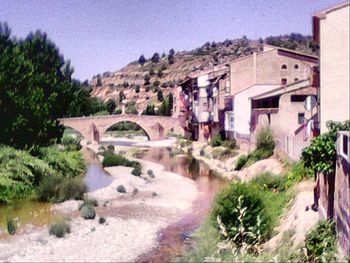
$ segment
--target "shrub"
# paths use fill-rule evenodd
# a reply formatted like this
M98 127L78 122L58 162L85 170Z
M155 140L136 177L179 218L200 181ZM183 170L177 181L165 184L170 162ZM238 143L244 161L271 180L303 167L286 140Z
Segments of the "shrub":
M83 206L88 205L95 207L99 206L98 205L98 201L94 198L84 198L83 203L80 205L79 210L80 210Z
M104 153L104 158L102 162L103 167L120 166L130 166L130 162L124 156L117 154L112 153L107 151L107 152Z
M107 148L108 151L113 152L114 152L115 148L114 145L108 145Z
M7 218L6 221L7 231L10 235L14 235L15 234L17 229L17 225L13 218Z
M243 200L242 207L246 207L245 216L243 222L245 229L255 229L258 215L261 221L259 230L261 233L262 239L266 239L270 236L272 229L270 215L268 214L261 194L262 190L258 185L237 183L232 183L217 195L211 214L212 223L217 227L217 217L220 216L222 223L231 231L227 234L230 238L234 238L240 225L239 217L240 215L238 210L236 209L239 204L239 197L243 195ZM254 241L249 236L246 236L244 241L249 244Z
M310 146L305 148L302 153L302 160L304 161L305 167L311 168L314 174L323 172L324 173L331 173L335 172L336 162L336 149L337 131L343 130L346 131L350 131L350 122L349 120L342 123L335 122L331 122L327 125L330 129L329 131L312 140Z
M264 159L269 158L272 154L273 156L273 150L262 148L254 150L249 156L248 156L251 161L254 162Z
M266 172L259 175L252 180L252 182L261 186L265 189L274 191L275 190L281 191L285 191L287 187L286 186L286 176L284 176L274 175L268 172Z
M64 237L64 236L66 233L70 233L70 227L68 223L67 224L67 220L62 218L57 220L52 224L49 227L49 233L50 235L54 235L59 238Z
M305 166L303 161L300 161L293 164L290 171L289 171L287 175L287 179L286 186L289 187L293 185L293 184L301 181L305 178L311 178L313 175L313 173L311 169L306 167Z
M307 234L305 242L306 253L307 261L310 262L330 262L335 261L336 257L335 258L336 252L336 232L335 225L334 221L330 221L322 220L317 224L316 228L312 230Z
M158 194L156 192L152 192L152 197L156 197Z
M155 177L154 174L153 170L148 170L147 173L148 174L150 178L154 178Z
M64 145L66 150L73 151L78 151L83 147L80 145L80 141L79 139L74 137L70 135L64 135L61 140L61 144Z
M248 160L248 156L244 155L241 155L238 159L236 165L235 170L241 170L246 164Z
M104 224L106 221L107 220L103 217L99 217L99 224Z
M273 152L273 151L275 147L275 142L272 133L271 129L268 127L263 127L265 128L261 128L257 133L256 139L256 143L257 149L265 149L268 153L268 151Z
M95 209L94 206L90 205L85 205L83 206L82 207L80 211L81 215L84 219L94 219L96 215Z
M85 171L86 166L83 157L81 153L77 151L64 151L60 150L57 145L39 149L39 158L45 161L59 174L64 177L76 177L74 176L82 175Z
M38 200L47 202L47 201L56 203L65 201L66 200L73 199L78 200L83 198L83 196L87 189L84 181L82 177L68 178L64 178L60 176L52 176L50 177L46 177L42 182L36 189L37 195Z
M220 133L218 133L212 140L210 144L211 144L212 148L213 147L221 146L223 142L223 139Z
M56 174L56 171L49 166L46 162L27 153L29 152L17 150L13 148L4 146L0 146L0 202L7 203L14 199L19 199L24 198L31 193L35 186L39 184L42 179L50 176Z
M223 146L230 149L235 149L237 147L237 143L235 139L230 139L232 140L227 140L223 141L222 146Z
M140 176L142 172L141 166L138 166L134 167L134 168L131 173L132 173L132 175L136 176Z
M116 192L122 193L126 193L126 187L125 189L124 185L119 185L116 190L118 191Z

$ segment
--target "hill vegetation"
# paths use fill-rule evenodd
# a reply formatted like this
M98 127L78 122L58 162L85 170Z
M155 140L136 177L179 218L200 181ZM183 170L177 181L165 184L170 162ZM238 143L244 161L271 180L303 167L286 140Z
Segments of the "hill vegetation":
M161 91L164 97L171 93L174 86L183 80L190 73L208 69L218 65L228 63L235 59L241 58L252 54L254 51L259 52L263 50L263 44L272 45L313 54L317 47L310 36L306 36L294 33L288 35L272 36L263 39L255 40L251 40L244 36L242 38L233 40L227 40L220 42L206 42L202 46L189 51L176 51L171 48L167 54L155 52L150 58L146 58L143 54L136 60L130 63L118 71L112 72L106 72L93 76L91 83L92 91L91 95L106 101L110 99L114 100L118 103L125 99L126 102L131 101L135 101L138 112L143 112L146 108L148 104L159 108L162 102L159 98L159 91Z

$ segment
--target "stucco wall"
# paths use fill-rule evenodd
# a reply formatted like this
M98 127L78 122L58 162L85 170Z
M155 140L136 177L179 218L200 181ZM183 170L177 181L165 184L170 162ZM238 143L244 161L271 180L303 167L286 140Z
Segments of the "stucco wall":
M321 130L322 133L327 131L326 124L327 120L342 121L349 119L350 110L349 105L349 49L349 5L345 7L328 13L325 18L320 20L320 98L321 110L320 114Z
M253 56L251 56L244 59L235 62L230 65L230 79L231 91L231 95L234 95L242 90L251 86L255 83L254 74L255 70L253 62Z
M250 133L251 108L251 101L249 98L258 94L269 91L280 86L278 85L255 85L235 95L233 99L234 101L234 132L243 135L249 135Z

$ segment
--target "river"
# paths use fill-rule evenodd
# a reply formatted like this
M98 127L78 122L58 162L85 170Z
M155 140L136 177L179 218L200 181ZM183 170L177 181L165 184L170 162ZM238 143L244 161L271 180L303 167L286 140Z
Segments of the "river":
M190 156L174 156L173 151L174 149L170 147L156 147L145 149L142 153L138 153L135 157L161 164L165 167L165 170L176 173L194 180L199 194L194 202L192 210L180 220L157 233L158 239L158 246L150 251L140 256L136 261L143 262L159 262L168 261L180 257L191 245L191 234L205 219L212 204L212 201L215 195L227 182L214 175L211 170L203 163L199 162ZM52 212L50 204L31 201L19 201L10 206L0 206L0 213L1 227L4 227L4 223L7 216L17 217L21 226L28 224L36 226L42 226L48 224L57 216ZM107 174L102 168L97 159L91 151L84 150L83 153L88 164L85 179L89 192L107 186L112 182L112 177ZM127 146L129 145L124 142L113 142L113 144ZM6 238L7 235L3 233L0 238Z

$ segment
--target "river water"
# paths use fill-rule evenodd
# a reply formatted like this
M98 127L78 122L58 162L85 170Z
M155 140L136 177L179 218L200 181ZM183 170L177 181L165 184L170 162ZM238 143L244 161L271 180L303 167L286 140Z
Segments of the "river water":
M155 147L144 150L142 153L138 153L135 157L161 164L165 167L165 170L176 173L194 180L199 193L197 198L194 202L192 210L186 216L176 223L158 232L158 239L159 245L154 249L140 256L137 261L142 262L160 262L169 261L182 255L191 245L191 235L200 225L205 219L211 207L214 196L227 182L217 176L203 163L198 161L190 156L175 156L171 147ZM51 222L57 215L53 214L50 204L30 201L15 202L12 206L0 206L0 227L4 228L4 224L7 216L17 217L21 225L30 224L37 226L42 226ZM105 172L92 151L83 150L83 154L88 163L85 181L90 192L106 186L112 182L112 177ZM129 146L127 142L106 142L106 144ZM7 236L3 233L0 238L4 238Z

